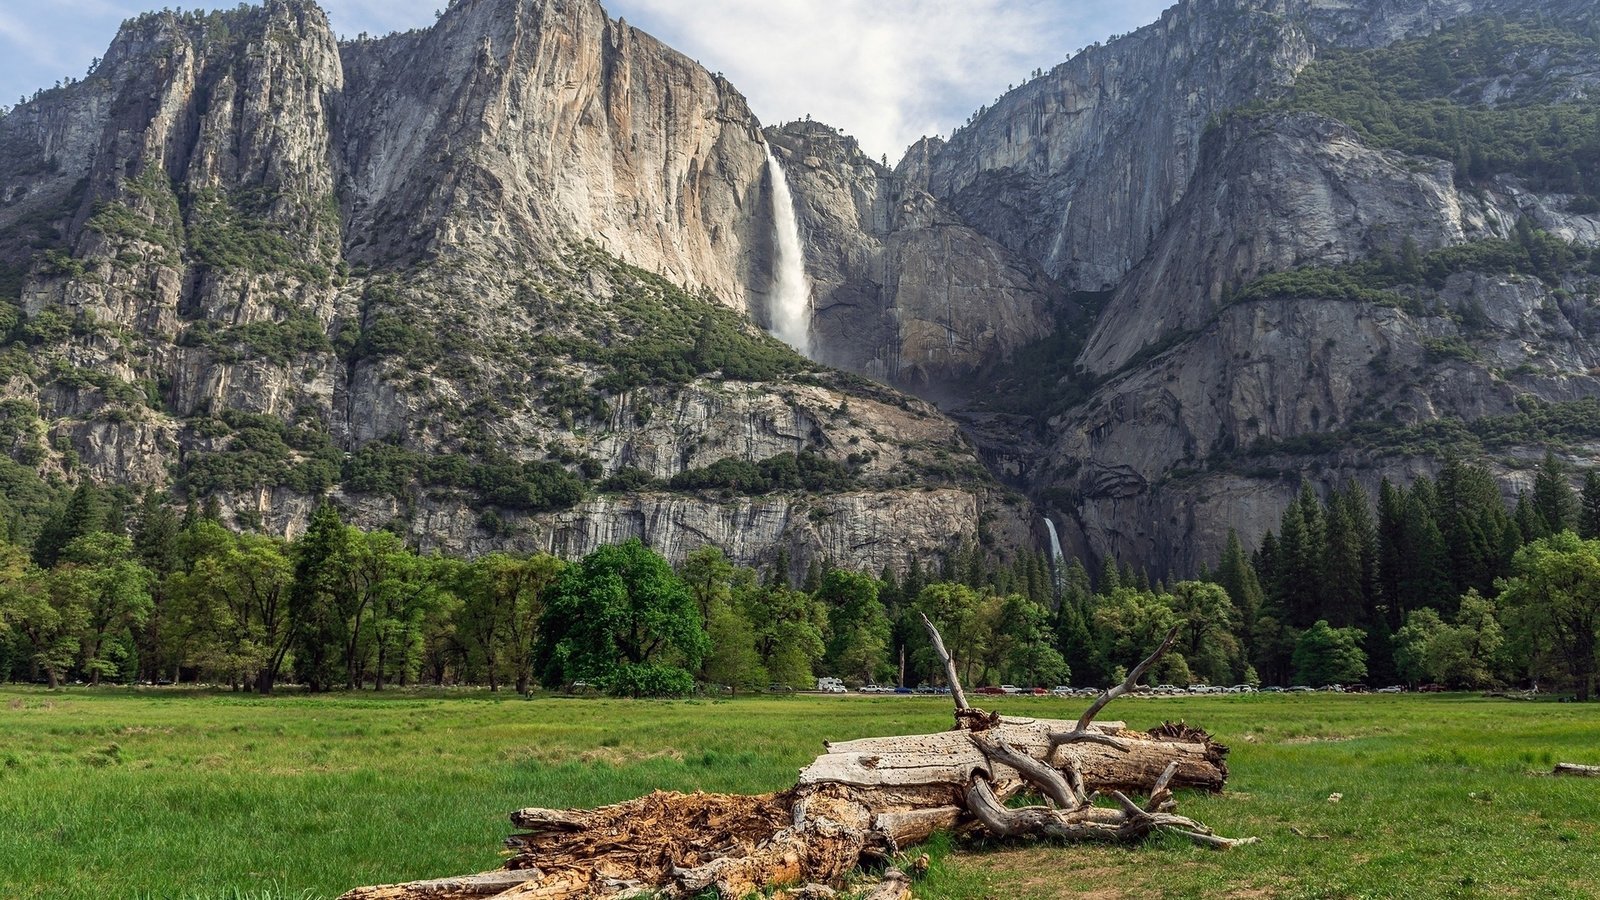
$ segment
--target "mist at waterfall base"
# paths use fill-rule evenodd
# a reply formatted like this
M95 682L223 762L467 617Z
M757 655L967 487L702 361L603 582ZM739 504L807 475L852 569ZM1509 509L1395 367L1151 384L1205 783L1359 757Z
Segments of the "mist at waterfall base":
M767 150L767 165L773 188L775 255L771 292L769 296L769 312L770 332L809 359L812 355L810 317L810 285L804 269L804 257L793 198L783 169L769 146Z

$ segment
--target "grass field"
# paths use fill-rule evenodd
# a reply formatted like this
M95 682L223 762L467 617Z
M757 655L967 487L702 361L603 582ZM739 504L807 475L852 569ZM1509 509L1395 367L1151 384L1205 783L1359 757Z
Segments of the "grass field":
M624 800L655 788L758 792L786 787L826 739L936 730L949 726L948 701L931 698L793 698L664 702L404 695L267 698L178 692L0 689L0 898L329 898L352 886L493 868L508 811L525 805L580 806ZM1219 855L1167 838L1136 848L999 844L935 848L936 864L917 894L926 898L1187 897L1600 897L1600 782L1542 777L1554 761L1600 763L1600 705L1531 704L1470 698L1312 695L1124 700L1107 712L1141 728L1179 717L1206 727L1232 747L1230 791L1219 796L1180 795L1181 809L1231 836L1260 835L1264 843ZM1002 697L997 704L1007 713L1075 717L1084 701Z

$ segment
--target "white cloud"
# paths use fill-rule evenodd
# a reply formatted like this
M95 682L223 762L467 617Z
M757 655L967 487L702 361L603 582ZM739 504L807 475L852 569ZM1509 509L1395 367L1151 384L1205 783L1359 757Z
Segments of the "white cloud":
M772 124L810 115L859 138L866 152L896 157L920 135L946 133L1036 68L1049 68L1083 45L1152 22L1169 0L672 0L604 0L610 14L619 15L731 79L764 123ZM153 0L59 0L31 3L25 16L8 10L11 0L0 0L0 98L30 93L69 73L82 75L91 57L101 55L122 19L161 5ZM377 34L429 25L447 0L321 0L340 35ZM232 0L181 4L185 6L232 6Z
M678 0L610 0L608 8L725 75L749 98L756 114L769 124L810 115L858 137L867 152L895 157L923 134L947 133L980 105L990 103L1011 84L1023 82L1034 68L1049 68L1085 44L1153 21L1166 4L1163 0L1086 0L1046 3L1017 0L706 0L691 4Z

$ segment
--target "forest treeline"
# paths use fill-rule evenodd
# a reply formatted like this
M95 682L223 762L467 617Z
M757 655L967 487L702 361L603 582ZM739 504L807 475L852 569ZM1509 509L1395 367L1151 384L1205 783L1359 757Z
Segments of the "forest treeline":
M1108 560L1095 577L1077 560L1056 567L1041 553L1023 553L1002 564L977 547L877 575L814 563L799 586L788 583L789 559L781 556L766 573L731 564L715 547L698 549L676 568L637 541L600 548L580 560L493 552L473 559L417 552L392 532L351 527L325 502L295 541L227 529L214 507L177 510L156 491L139 498L85 483L47 517L30 544L0 542L0 675L52 684L203 681L267 693L286 680L316 691L428 683L559 689L580 682L621 695L681 695L698 689L808 688L816 675L911 685L943 680L919 623L924 612L939 625L969 684L1102 685L1125 676L1117 662L1143 657L1176 625L1181 638L1150 678L1156 683L1439 683L1462 688L1524 683L1591 693L1600 619L1600 475L1590 472L1578 494L1561 462L1547 455L1530 491L1509 509L1489 471L1457 460L1405 487L1384 482L1375 501L1353 483L1322 498L1308 485L1253 551L1231 534L1219 564L1170 586Z

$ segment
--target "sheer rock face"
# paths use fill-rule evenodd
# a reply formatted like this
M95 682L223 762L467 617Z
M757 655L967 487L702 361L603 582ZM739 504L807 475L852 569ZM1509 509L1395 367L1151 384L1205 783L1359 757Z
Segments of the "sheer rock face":
M610 20L595 0L471 0L453 5L429 30L345 45L343 56L349 86L342 97L341 152L350 234L368 236L352 258L376 263L414 261L431 249L466 241L512 255L532 247L549 250L552 235L582 235L630 263L662 274L691 290L706 288L737 308L748 308L748 286L765 265L771 214L764 190L765 157L758 125L741 96L725 80L624 22Z
M974 373L1008 357L1018 347L1047 336L1052 329L1051 310L1061 291L1034 267L966 224L955 212L929 194L913 153L894 171L865 156L852 139L821 123L798 122L766 130L793 188L804 232L807 268L814 290L816 346L823 361L922 392L941 393L970 389L967 379Z
M1303 33L1250 0L1199 0L1174 6L1158 22L1104 46L1093 46L999 99L936 151L928 166L929 192L948 203L979 231L1039 265L1073 289L1099 291L1115 285L1144 254L1198 166L1202 133L1211 117L1237 107L1284 83L1314 57L1313 45Z
M1146 346L1205 325L1232 290L1263 274L1303 266L1331 266L1360 261L1412 239L1423 252L1474 240L1510 237L1519 218L1530 214L1542 227L1569 240L1596 241L1600 236L1595 217L1565 214L1559 198L1543 198L1519 189L1508 181L1489 191L1457 185L1452 163L1369 148L1348 126L1311 113L1236 120L1214 133L1206 162L1143 262L1121 283L1100 319L1079 362L1095 373L1115 372Z
M1360 447L1287 453L1285 446L1360 422L1389 418L1399 427L1446 417L1467 420L1518 413L1518 397L1531 396L1552 402L1600 395L1600 347L1588 338L1598 321L1587 299L1560 296L1552 286L1521 276L1458 275L1452 278L1441 295L1451 310L1481 309L1485 320L1471 331L1447 317L1420 318L1401 310L1340 301L1286 299L1240 303L1226 307L1188 341L1106 384L1088 403L1050 422L1055 441L1035 477L1078 498L1076 509L1058 518L1069 525L1062 539L1082 550L1110 547L1125 558L1166 559L1171 571L1186 572L1219 558L1230 526L1252 541L1271 528L1299 488L1298 479L1277 472L1297 472L1317 483L1338 486L1353 478L1375 496L1383 476L1402 484L1433 471L1438 462L1424 454L1410 459L1370 455ZM1510 501L1529 478L1506 460L1535 461L1537 451L1502 453L1494 464ZM1470 338L1480 354L1474 359L1440 358L1431 347ZM1240 458L1235 465L1208 467L1207 459ZM1537 364L1529 364L1529 346L1542 348ZM1263 448L1256 455L1237 456L1254 445Z
M928 191L958 212L965 222L1076 290L1099 291L1117 287L1170 225L1168 218L1202 165L1201 141L1214 118L1286 88L1322 47L1377 47L1432 30L1463 16L1522 12L1527 0L1188 0L1167 10L1157 22L1102 45L1096 44L999 98L934 150L921 149ZM1537 0L1552 16L1568 15L1585 9L1581 0Z

